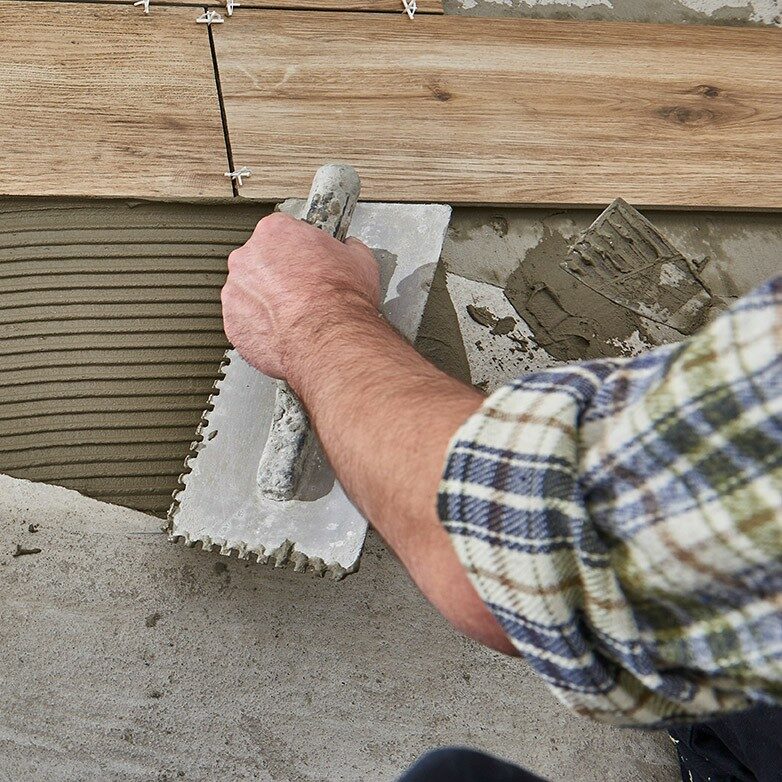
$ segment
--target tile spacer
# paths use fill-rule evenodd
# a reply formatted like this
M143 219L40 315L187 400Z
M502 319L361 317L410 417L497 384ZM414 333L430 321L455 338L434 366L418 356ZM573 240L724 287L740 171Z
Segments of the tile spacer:
M228 17L230 17L233 15L234 9L240 6L240 3L235 0L225 0L225 5Z
M197 23L210 25L213 24L220 24L224 22L222 15L212 9L205 12L195 19Z
M414 17L417 10L417 4L416 0L402 0L404 10L408 17L412 20Z
M133 4L134 7L139 7L143 8L143 14L150 14L150 0L137 0Z
M224 175L236 183L237 187L241 187L243 184L243 178L251 177L252 173L250 168L244 166L235 171L226 172Z

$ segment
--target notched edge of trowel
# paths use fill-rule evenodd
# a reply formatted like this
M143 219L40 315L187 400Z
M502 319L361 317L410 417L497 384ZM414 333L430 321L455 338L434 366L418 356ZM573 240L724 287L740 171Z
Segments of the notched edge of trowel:
M345 568L337 563L327 564L321 558L308 556L295 549L295 544L287 539L276 549L267 554L263 549L251 550L243 545L232 547L225 541L214 540L206 536L194 539L188 535L174 533L169 528L169 540L180 543L190 548L195 547L200 543L202 551L216 552L225 557L234 557L240 560L250 561L252 555L258 564L268 564L277 569L290 569L297 573L311 573L319 577L330 576L333 580L338 581L349 575L358 571L360 559L350 568Z
M225 557L235 556L237 559L249 561L253 556L258 564L268 564L278 569L288 568L298 573L308 572L320 577L329 576L336 582L359 570L360 558L348 569L336 562L328 563L318 557L310 557L296 549L294 541L286 540L274 550L267 552L263 546L253 549L243 544L231 545L229 541L208 536L195 536L175 530L176 516L180 508L181 496L186 489L187 477L193 470L193 463L204 446L204 432L208 428L210 415L215 409L214 399L219 395L222 383L226 375L225 369L231 362L230 351L226 351L221 363L208 400L185 459L183 472L178 476L177 487L172 494L172 502L168 510L166 530L170 541L183 544L191 549L201 543L201 551L216 552Z

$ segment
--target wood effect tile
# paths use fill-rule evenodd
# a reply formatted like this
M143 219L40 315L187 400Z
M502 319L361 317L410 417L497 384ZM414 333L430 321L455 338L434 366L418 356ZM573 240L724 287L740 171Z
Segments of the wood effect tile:
M313 171L326 160L339 159L356 165L363 179L363 197L374 200L427 201L473 204L601 206L620 196L640 207L782 210L782 34L779 30L425 16L410 24L383 14L314 13L247 10L240 25L221 25L213 33L235 163L254 170L239 195L269 201L306 194Z
M224 175L228 165L208 34L205 26L195 24L192 9L161 7L148 16L106 4L0 1L0 12L3 16L4 43L0 50L0 144L0 195L125 196L151 198L231 197L233 189Z

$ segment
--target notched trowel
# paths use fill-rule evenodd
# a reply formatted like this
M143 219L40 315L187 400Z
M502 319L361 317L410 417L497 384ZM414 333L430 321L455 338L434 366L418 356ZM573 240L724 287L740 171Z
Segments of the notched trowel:
M307 414L286 384L264 376L243 360L236 350L228 350L193 444L169 513L169 538L244 558L255 557L260 562L340 578L357 570L368 524L345 495L335 477L310 426ZM450 207L436 204L358 204L359 178L351 167L332 163L317 171L307 203L291 200L281 205L281 210L303 219L342 240L350 233L372 248L381 267L385 296L382 311L388 321L411 342L416 337L450 217Z

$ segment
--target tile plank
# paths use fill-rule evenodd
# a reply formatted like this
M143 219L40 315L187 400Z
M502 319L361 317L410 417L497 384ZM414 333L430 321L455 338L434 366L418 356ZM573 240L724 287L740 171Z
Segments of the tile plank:
M240 195L270 201L306 194L313 171L324 161L336 158L355 164L363 177L365 199L423 201L480 204L601 206L620 196L641 207L782 210L782 34L777 30L425 16L408 26L385 14L313 13L246 10L240 25L220 25L214 36L235 164L254 169Z
M127 196L149 198L232 197L231 186L225 176L227 159L207 30L194 22L191 9L165 7L146 17L106 4L0 1L5 39L0 51L0 137L3 153L0 157L0 195Z
M318 10L404 13L403 0L243 0L238 4L242 9L265 8L288 10ZM225 6L225 0L205 0L201 3L196 0L151 0L151 10L158 5L213 6ZM422 14L432 13L443 14L443 0L417 0L417 13ZM100 0L104 2L132 5L135 0ZM55 2L71 2L74 0L49 0ZM91 2L94 0L75 0L79 2Z

